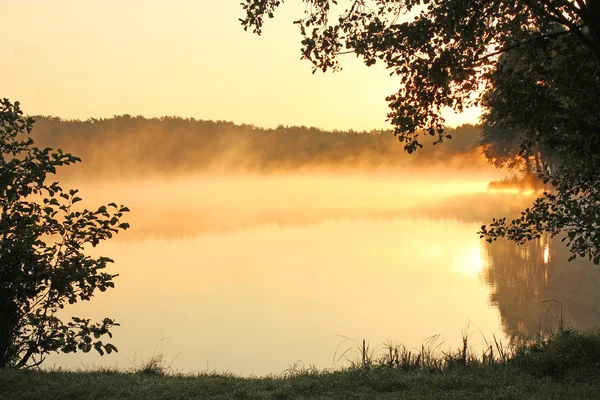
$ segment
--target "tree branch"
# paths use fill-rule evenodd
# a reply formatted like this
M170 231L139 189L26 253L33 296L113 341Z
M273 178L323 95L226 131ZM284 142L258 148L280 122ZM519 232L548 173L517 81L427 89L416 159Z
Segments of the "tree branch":
M600 66L600 39L597 39L595 43L583 33L578 25L564 17L562 13L554 7L550 0L539 0L547 6L548 10L541 8L531 0L524 0L525 3L541 14L564 26L568 27L570 32L574 34L589 48L597 62ZM596 37L595 31L594 27L585 22L581 27L588 27L592 31L592 35Z
M571 34L572 32L568 30L563 31L559 31L538 36L534 38L526 40L522 42L515 44L507 46L499 50L481 57L475 60L476 63L506 52L532 42L536 40L548 38L558 37L564 35Z

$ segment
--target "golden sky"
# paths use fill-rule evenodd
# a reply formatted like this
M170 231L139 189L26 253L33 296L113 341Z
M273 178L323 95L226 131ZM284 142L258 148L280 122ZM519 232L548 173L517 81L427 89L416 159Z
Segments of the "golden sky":
M2 51L0 58L0 96L20 101L26 113L52 115L68 118L108 117L118 114L153 116L173 115L211 120L225 120L273 128L279 124L316 126L327 129L369 129L390 128L385 121L388 110L384 96L395 92L397 79L391 78L381 65L367 68L351 54L342 58L343 72L311 74L311 63L300 60L300 37L296 26L290 24L304 10L300 0L286 2L275 19L269 21L261 37L244 31L237 20L244 15L238 0L0 0L0 24L3 28ZM476 120L476 110L461 116L448 115L449 126Z

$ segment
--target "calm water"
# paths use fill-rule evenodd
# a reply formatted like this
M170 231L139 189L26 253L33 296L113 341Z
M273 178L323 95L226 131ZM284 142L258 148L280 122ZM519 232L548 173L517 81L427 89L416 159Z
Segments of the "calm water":
M121 350L115 355L82 354L51 356L47 364L68 367L114 365L127 368L161 350L174 371L228 371L245 375L279 373L298 361L321 368L342 366L345 361L333 362L337 346L343 351L353 345L343 337L368 340L374 350L391 341L417 347L431 335L442 335L442 350L459 347L463 331L468 333L474 348L483 349L486 338L506 338L514 331L530 333L553 325L560 305L543 300L555 299L563 304L566 323L582 329L600 325L600 269L582 261L567 263L568 253L556 242L545 238L520 248L504 241L488 245L474 233L494 216L507 215L532 201L526 195L487 193L487 179L479 177L456 180L423 176L410 179L391 176L276 175L268 177L206 177L194 179L95 184L73 183L91 203L115 201L130 205L132 229L92 251L116 259L111 271L119 273L115 289L97 295L92 302L71 307L70 314L96 318L111 316L121 323L112 342Z

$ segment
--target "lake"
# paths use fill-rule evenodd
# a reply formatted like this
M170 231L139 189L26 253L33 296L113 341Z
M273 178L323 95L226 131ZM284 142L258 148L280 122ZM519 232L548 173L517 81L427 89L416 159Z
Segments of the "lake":
M495 337L507 343L512 332L530 334L556 327L562 312L566 324L583 330L600 324L600 268L579 259L568 264L568 252L557 239L543 238L520 247L504 241L487 244L475 232L493 217L511 215L530 204L534 197L521 193L493 193L486 190L490 177L483 174L464 175L367 173L344 174L300 173L259 176L225 175L138 181L71 182L64 185L78 188L89 206L113 201L130 206L130 230L90 251L116 260L110 271L117 273L116 288L96 295L91 302L73 305L66 314L99 319L110 316L120 323L111 342L119 348L119 353L101 357L95 353L50 356L45 366L83 367L116 366L129 369L158 352L164 353L165 361L175 372L217 371L248 375L278 374L295 364L323 368L338 368L348 364L340 354L354 346L352 340L366 339L374 351L391 342L419 348L424 341L437 334L440 351L459 348L464 332L478 354Z

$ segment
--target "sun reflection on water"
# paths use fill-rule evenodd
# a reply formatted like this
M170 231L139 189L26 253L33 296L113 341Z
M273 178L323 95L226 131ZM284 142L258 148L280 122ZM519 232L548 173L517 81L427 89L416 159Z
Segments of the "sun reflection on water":
M549 245L547 244L545 244L543 252L543 259L545 264L547 264L550 262L550 258Z
M475 278L479 276L485 265L485 261L480 244L475 244L459 254L455 259L453 266L453 270L462 276L471 278Z

